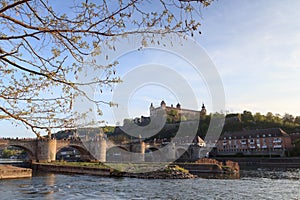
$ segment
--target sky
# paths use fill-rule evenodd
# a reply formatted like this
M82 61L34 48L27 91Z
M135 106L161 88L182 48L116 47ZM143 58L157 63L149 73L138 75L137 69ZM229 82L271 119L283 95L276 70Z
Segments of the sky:
M240 112L244 110L249 110L253 112L260 112L264 114L268 111L281 114L288 113L295 115L300 115L300 108L299 104L300 98L300 81L299 77L300 71L300 14L298 10L300 7L300 2L291 0L287 1L258 0L254 1L242 0L228 0L214 2L209 8L203 10L202 35L198 40L201 45L205 48L215 64L222 78L226 96L226 108L231 112Z
M225 111L235 113L248 110L254 113L259 112L263 114L269 112L282 114L289 113L300 117L300 81L299 77L300 73L300 15L298 11L300 7L300 1L296 0L279 1L269 0L219 0L212 3L209 7L201 9L201 35L193 37L207 54L213 63L221 79L225 95ZM191 64L185 60L168 52L146 50L142 52L132 52L122 55L119 59L122 68L117 69L119 75L124 78L133 68L155 66L159 64L163 67L170 67L184 78L191 87L195 94L197 102L197 106L187 104L181 106L192 109L200 109L203 102L209 112L221 111L214 109L212 97L204 78L196 74ZM180 99L180 95L164 86L154 83L140 86L130 93L130 99L127 103L129 110L129 117L147 116L150 103L157 107L163 99L168 105L177 104ZM1 137L35 137L30 131L24 131L24 126L12 127L7 123L0 123ZM121 120L113 116L113 110L109 107L103 107L103 118L111 124ZM111 99L113 94L108 94L104 98Z

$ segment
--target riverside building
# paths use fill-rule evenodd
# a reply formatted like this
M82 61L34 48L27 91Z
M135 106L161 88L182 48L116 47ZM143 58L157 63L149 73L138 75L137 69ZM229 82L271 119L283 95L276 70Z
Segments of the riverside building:
M233 156L237 155L244 156L242 155L249 156L285 156L288 150L292 149L291 137L285 132L279 128L268 128L270 129L248 130L237 132L226 132L222 135L217 143L216 148L216 154L219 156Z

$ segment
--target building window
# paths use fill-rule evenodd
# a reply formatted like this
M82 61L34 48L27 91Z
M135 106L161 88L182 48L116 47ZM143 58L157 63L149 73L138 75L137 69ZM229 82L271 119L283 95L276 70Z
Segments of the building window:
M281 143L282 142L281 138L275 138L273 141L273 143Z
M252 144L254 144L254 142L255 144L254 139L249 139L249 143Z

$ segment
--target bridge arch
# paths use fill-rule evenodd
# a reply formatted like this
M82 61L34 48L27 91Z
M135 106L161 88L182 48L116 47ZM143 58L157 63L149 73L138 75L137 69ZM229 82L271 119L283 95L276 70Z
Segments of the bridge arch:
M125 147L116 145L111 147L106 150L106 161L109 162L125 162L130 160L131 156L131 152Z
M74 149L78 151L80 155L80 158L77 159L81 161L86 161L97 160L94 157L84 146L76 144L64 144L66 145L61 146L56 149L56 154L57 154L63 150L69 148Z
M27 147L22 145L14 144L9 144L9 143L6 145L2 145L1 144L0 149L3 149L9 147L16 147L25 151L27 154L29 158L29 160L34 160L35 156L35 155L32 149L30 149Z
M148 147L147 149L146 147L145 154L145 162L160 162L165 161L165 156L161 150L160 152L160 149L156 147Z
M175 152L176 158L180 158L177 160L186 160L190 159L190 154L187 148L186 150L184 147L178 147Z

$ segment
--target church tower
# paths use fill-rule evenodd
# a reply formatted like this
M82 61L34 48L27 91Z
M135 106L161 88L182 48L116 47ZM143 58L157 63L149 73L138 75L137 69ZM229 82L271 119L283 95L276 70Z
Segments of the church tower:
M161 108L164 109L166 108L166 104L164 100L161 102Z
M155 108L154 107L152 102L149 109L150 111L150 116L153 116L155 114L153 112Z
M206 110L204 103L202 103L202 108L200 112L201 117L202 116L205 116L207 111Z
M154 109L153 103L151 103L150 107L150 111Z

